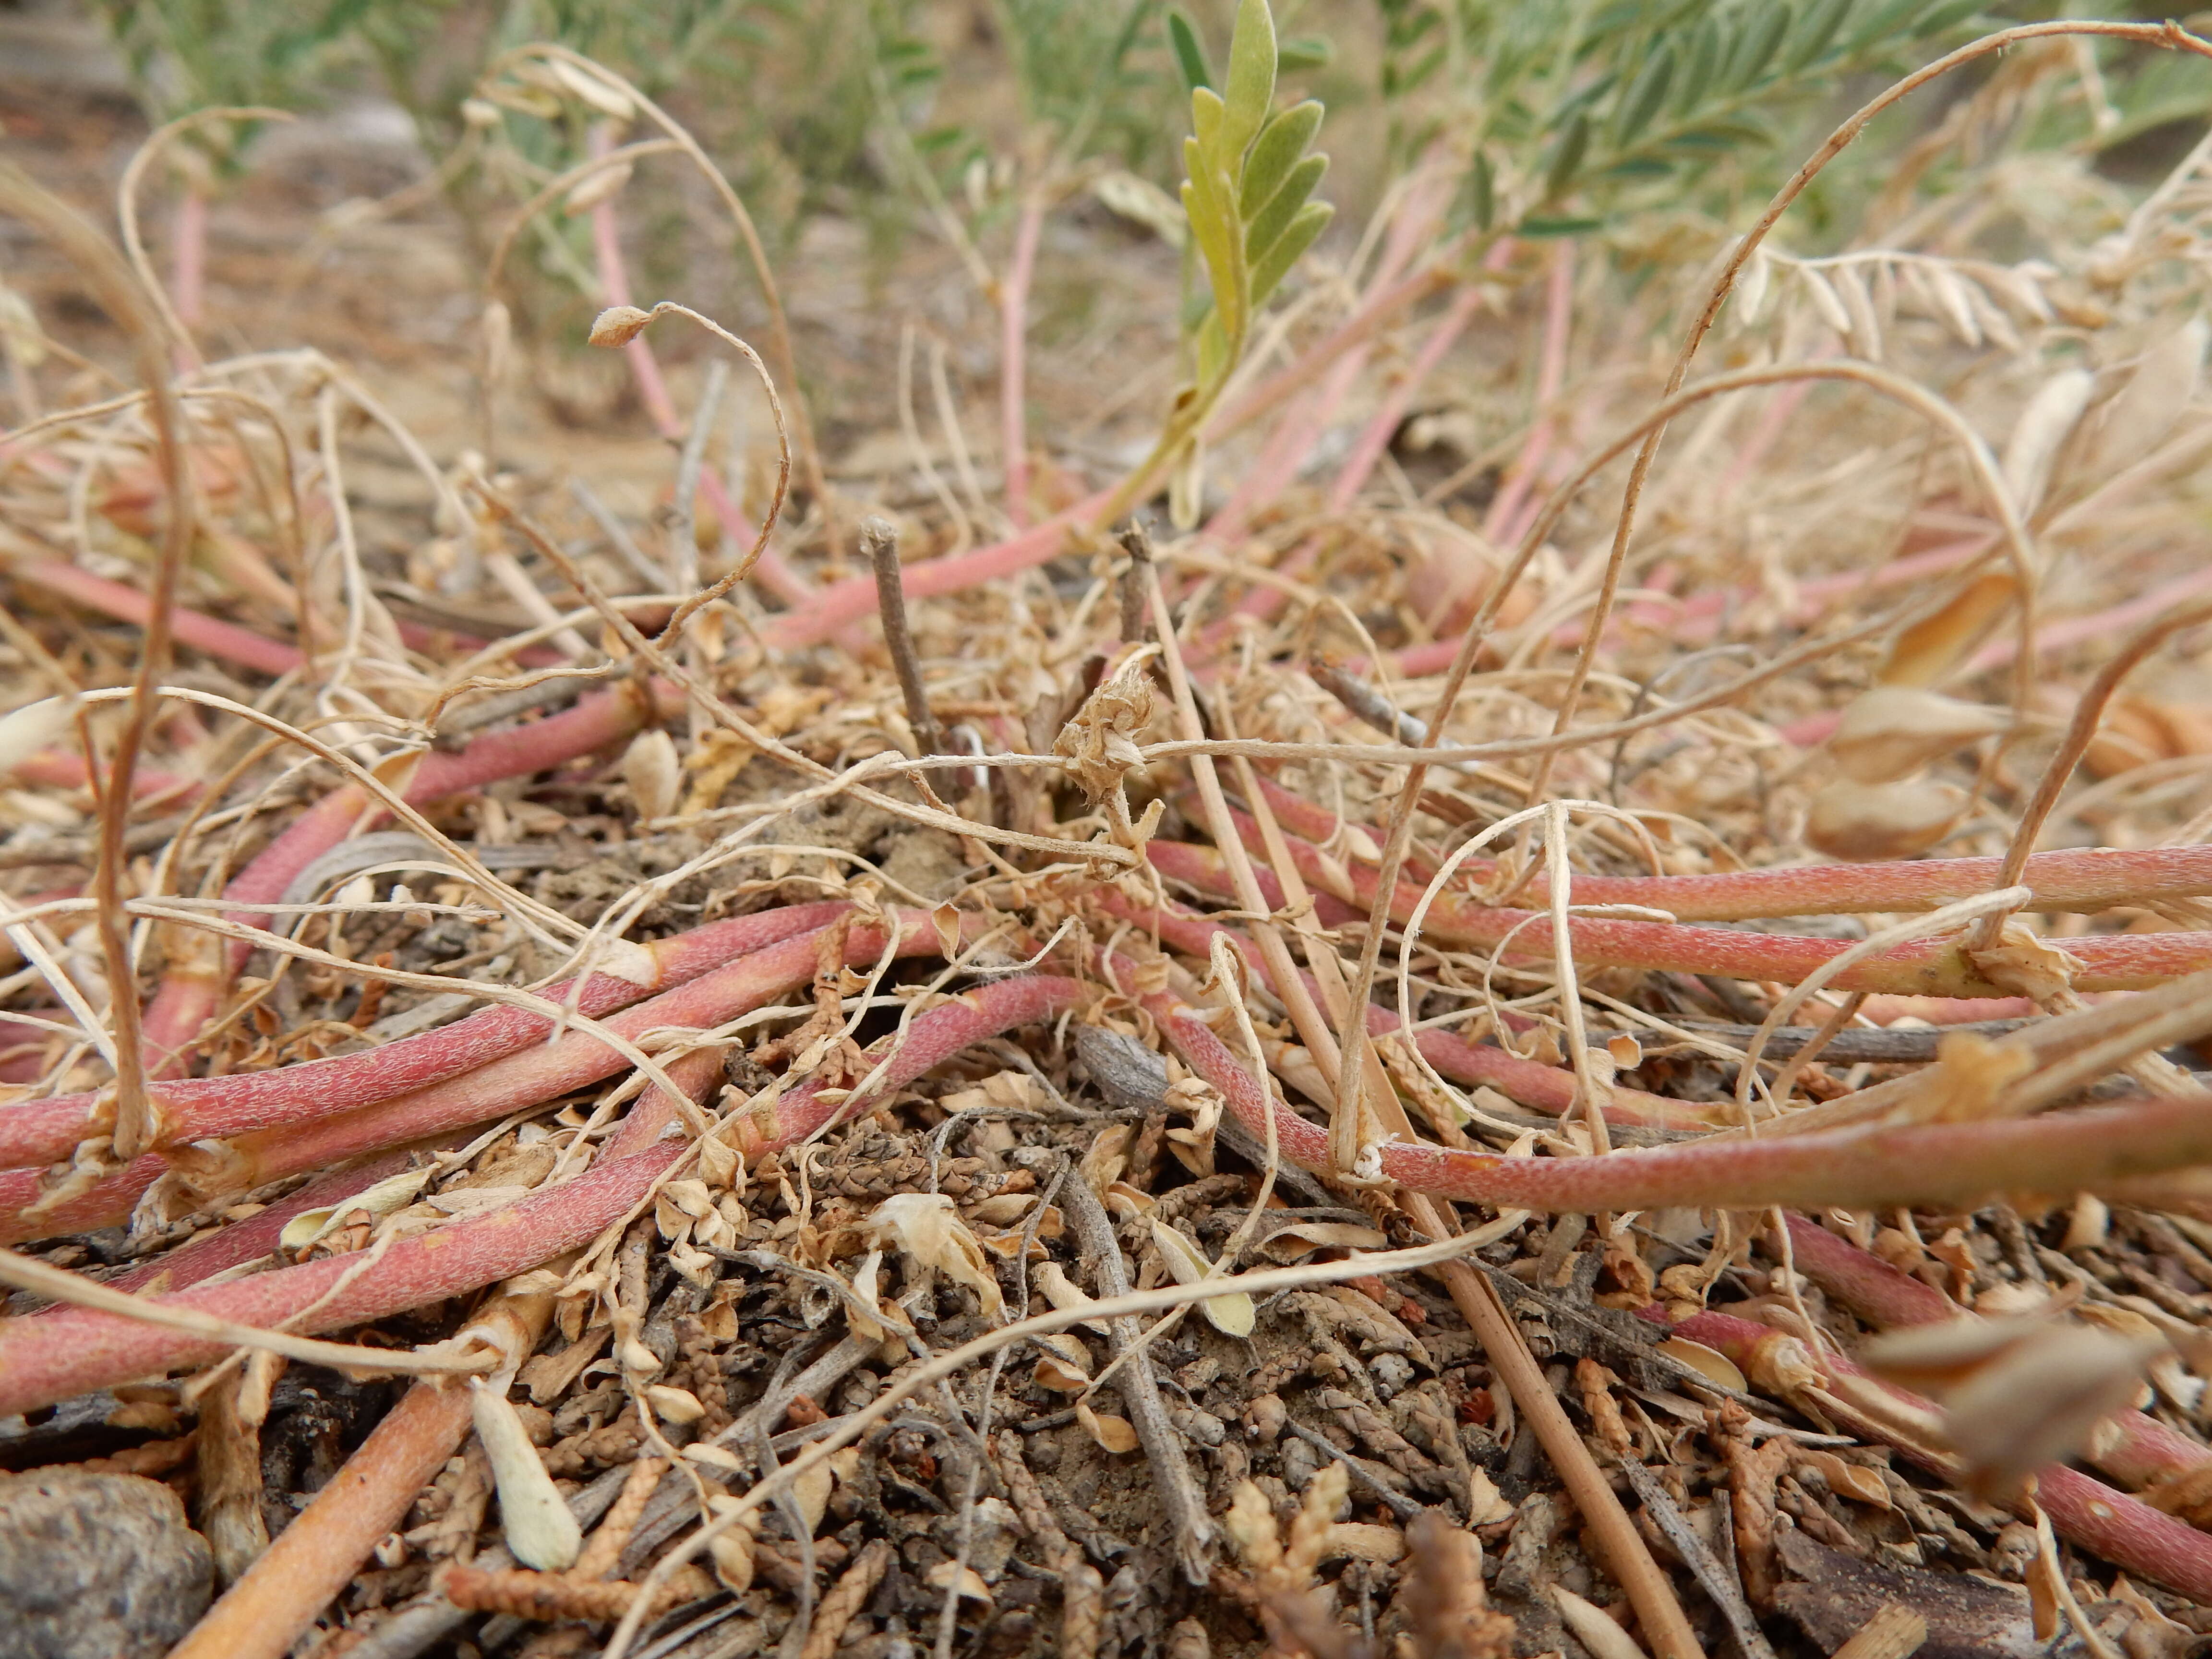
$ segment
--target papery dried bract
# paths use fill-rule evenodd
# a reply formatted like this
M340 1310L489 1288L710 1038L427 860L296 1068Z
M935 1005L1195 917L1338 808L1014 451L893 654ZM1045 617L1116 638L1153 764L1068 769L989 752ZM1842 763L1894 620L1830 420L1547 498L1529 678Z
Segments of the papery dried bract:
M986 1316L996 1321L1004 1312L1003 1297L980 1243L959 1217L950 1199L941 1194L897 1194L882 1201L862 1225L865 1235L873 1245L896 1249L919 1264L939 1271L976 1292Z

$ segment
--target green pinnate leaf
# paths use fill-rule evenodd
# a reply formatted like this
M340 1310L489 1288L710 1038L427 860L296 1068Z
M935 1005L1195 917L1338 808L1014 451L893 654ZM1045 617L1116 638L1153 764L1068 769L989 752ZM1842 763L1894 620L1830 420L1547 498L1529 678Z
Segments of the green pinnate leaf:
M1727 66L1726 84L1732 89L1742 89L1756 84L1765 74L1796 20L1793 9L1788 3L1770 3L1755 9L1750 26L1739 39L1739 52Z
M1239 204L1240 212L1249 221L1273 198L1318 132L1324 108L1318 101L1307 100L1274 116L1263 129L1247 159Z
M1790 42L1783 64L1786 71L1796 72L1818 59L1830 47L1856 0L1816 0Z
M1325 154L1305 158L1291 169L1280 188L1250 222L1246 236L1247 257L1256 263L1285 232L1324 175L1328 162Z
M1194 93L1202 88L1212 88L1212 77L1196 29L1185 14L1178 9L1170 9L1166 15L1166 26L1170 43L1188 90Z
M1210 88L1200 88L1192 93L1193 132L1202 155L1210 160L1222 156L1222 137L1225 117L1224 101Z
M1461 187L1458 208L1464 216L1463 222L1469 222L1486 233L1493 227L1496 210L1495 169L1486 152L1477 150Z
M1266 301L1298 259L1320 235L1333 216L1334 206L1326 203L1309 203L1300 209L1283 234L1253 270L1251 283L1252 304L1255 308Z
M1565 194L1578 176L1587 156L1590 131L1587 112L1578 111L1570 119L1557 143L1546 177L1545 200L1555 200Z
M1698 106L1713 83L1717 71L1726 58L1729 45L1717 18L1709 15L1702 21L1693 33L1682 74L1676 85L1675 103L1677 107L1686 111Z
M1225 113L1223 127L1224 158L1233 168L1266 121L1273 102L1278 60L1278 48L1273 21L1267 0L1240 0L1231 40L1225 88Z
M1915 37L1923 37L1945 32L1966 21L1983 9L1983 0L1940 0L1914 21L1911 31Z
M1662 45L1649 58L1631 84L1620 105L1617 120L1616 142L1624 147L1634 143L1662 108L1672 82L1677 60L1672 42Z
M1278 51L1278 73L1291 73L1325 67L1334 60L1334 46L1326 38L1319 36L1304 36L1280 40Z

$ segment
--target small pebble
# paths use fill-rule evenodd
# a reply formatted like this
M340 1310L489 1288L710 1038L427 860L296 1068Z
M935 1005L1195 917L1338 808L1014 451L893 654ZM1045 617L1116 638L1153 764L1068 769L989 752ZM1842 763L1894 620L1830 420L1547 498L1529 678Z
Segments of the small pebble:
M213 1559L207 1540L189 1527L180 1501L167 1486L147 1478L54 1468L0 1478L0 1659L156 1659L191 1628L209 1605L213 1589Z

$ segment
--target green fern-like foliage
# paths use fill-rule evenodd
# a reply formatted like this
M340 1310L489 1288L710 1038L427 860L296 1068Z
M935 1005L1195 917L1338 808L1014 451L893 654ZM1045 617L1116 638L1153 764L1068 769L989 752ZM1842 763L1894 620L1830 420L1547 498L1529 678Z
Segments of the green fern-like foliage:
M1828 101L1848 76L1918 63L1974 27L1984 0L1381 0L1386 37L1382 93L1397 109L1419 112L1401 121L1400 144L1412 147L1443 132L1466 144L1469 156L1461 215L1480 228L1529 235L1570 234L1599 228L1617 212L1678 200L1717 159L1771 153L1808 107Z
M1181 199L1188 227L1186 256L1202 264L1206 281L1183 316L1189 379L1176 394L1175 409L1155 459L1176 464L1176 517L1185 520L1195 498L1198 428L1241 360L1255 317L1294 265L1328 226L1334 210L1312 198L1327 170L1328 158L1312 149L1324 115L1322 104L1310 100L1278 112L1273 106L1281 49L1267 0L1240 0L1224 76L1218 91L1200 40L1186 16L1172 11L1167 18L1170 43L1190 89L1192 133L1184 139Z

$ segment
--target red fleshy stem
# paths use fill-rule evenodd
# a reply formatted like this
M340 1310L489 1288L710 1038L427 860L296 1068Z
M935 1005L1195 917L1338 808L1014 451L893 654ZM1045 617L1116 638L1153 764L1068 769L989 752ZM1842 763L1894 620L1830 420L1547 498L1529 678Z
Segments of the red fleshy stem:
M204 614L178 607L170 619L175 643L265 674L280 676L301 667L303 659L297 649ZM151 619L152 605L148 595L133 586L94 575L64 562L39 560L11 565L8 574L112 618L144 627Z
M64 789L82 789L90 783L91 773L82 756L68 750L42 750L15 763L11 770L15 778L22 782ZM201 787L198 781L170 772L142 767L133 769L131 782L132 795L140 801L162 797L181 804L195 796Z
M2134 1574L2151 1578L2197 1601L2212 1599L2212 1536L2075 1469L2055 1464L2036 1471L2037 1498L2059 1534L2078 1547ZM1673 1324L1675 1333L1726 1354L1741 1365L1750 1363L1756 1346L1778 1335L1771 1328L1723 1314L1704 1311ZM1850 1362L1830 1355L1823 1363L1860 1377L1868 1374ZM1916 1456L1916 1449L1898 1441L1898 1449Z
M1700 974L1795 984L1850 948L1844 941L1665 922L1571 916L1567 926L1573 958L1584 969L1609 967ZM2083 965L2072 984L2080 992L2144 989L2212 965L2212 931L2068 938L2063 946ZM1910 941L1860 962L1827 981L1836 990L1960 997L1995 997L2004 991L1973 966L1955 939ZM1446 894L1429 907L1423 932L1455 946L1504 951L1506 963L1548 968L1552 962L1550 917L1547 912L1486 907ZM1373 905L1376 872L1364 866L1329 867L1306 842L1291 841L1290 849L1310 883L1342 885L1348 876L1351 899L1361 906ZM1404 924L1419 902L1421 889L1401 882L1389 910L1393 920ZM1210 866L1185 854L1174 873L1187 880ZM1156 842L1146 849L1156 867L1169 872Z
M411 804L428 802L496 781L556 766L632 736L652 716L674 708L671 690L655 684L648 699L628 686L585 697L569 709L540 721L485 733L455 754L426 754L402 795ZM191 1047L252 952L249 942L204 939L183 965L167 975L143 1019L149 1077L158 1081L182 1074ZM241 906L229 918L255 927L266 925L267 914L250 907L278 900L295 876L348 836L371 807L367 792L350 783L322 798L276 837L225 889L225 897Z
M1000 580L1050 561L1060 554L1073 527L1087 524L1110 500L1110 492L1102 492L997 544L908 565L901 575L908 602L955 592ZM878 601L872 575L841 580L821 588L815 597L763 624L762 635L771 649L791 650L823 642L875 611Z
M1799 915L1903 912L1929 909L1992 890L2001 871L2000 858L1967 858L1874 864L1808 866L1682 876L1607 877L1577 872L1571 878L1569 902L1577 905L1633 904L1665 911L1680 921L1727 921ZM2034 890L2027 910L2094 913L2118 906L2212 894L2212 846L2130 850L2106 848L2054 852L2031 856L2021 878ZM1279 822L1296 836L1316 845L1326 844L1340 829L1335 817L1263 779L1261 787ZM1493 861L1476 859L1462 865L1457 878L1462 886L1478 886L1495 875ZM1260 853L1256 826L1239 815L1240 833L1250 850Z
M625 1157L605 1158L581 1176L477 1217L397 1242L383 1251L349 1253L152 1300L264 1328L281 1325L307 1334L338 1329L473 1291L530 1269L594 1237L644 1200L658 1180L689 1150L689 1143L664 1141ZM0 1327L0 1416L32 1410L82 1392L219 1358L224 1345L104 1311L71 1309ZM881 1089L899 1088L976 1041L1073 1006L1083 991L1077 981L1025 975L988 983L918 1016L895 1050ZM752 1144L756 1152L789 1144L835 1118L866 1107L865 1099L823 1105L817 1091L801 1085L780 1101L774 1126Z
M0 1243L115 1224L171 1163L200 1166L222 1190L236 1191L402 1143L415 1141L540 1103L623 1070L626 1060L592 1033L577 1032L429 1086L357 1109L240 1136L216 1147L149 1155L68 1200L27 1217L24 1211L37 1195L41 1172L26 1170L0 1172ZM765 947L699 978L616 1013L602 1023L610 1032L632 1041L650 1030L705 1030L761 1006L811 978L823 929ZM930 954L942 947L927 912L896 912L898 955ZM884 948L882 929L855 927L847 935L844 960L851 967L872 963Z
M368 1050L262 1072L161 1082L149 1090L165 1145L231 1135L350 1110L429 1086L511 1054L544 1038L552 1028L547 1018L518 1007L492 1006L446 1027ZM648 956L653 971L643 980L599 972L587 975L574 1005L583 1017L597 1018L647 995L685 983L741 956L828 924L849 906L832 902L777 908L709 925L638 947ZM39 1166L63 1160L94 1127L102 1096L90 1091L0 1107L0 1169ZM546 988L544 999L567 1006L574 981Z
M1559 1116L1575 1104L1576 1079L1565 1071L1509 1054L1495 1045L1474 1043L1441 1030L1418 1032L1417 1047L1440 1074L1457 1083L1494 1088L1517 1102ZM1136 905L1109 889L1099 894L1102 908L1143 929L1155 931L1162 940L1188 955L1204 959L1216 934L1227 936L1262 976L1266 967L1236 930L1172 903L1162 910ZM1617 1085L1605 1109L1608 1122L1678 1130L1709 1130L1719 1126L1704 1108ZM1367 1016L1368 1030L1376 1036L1397 1030L1401 1022L1393 1009L1370 1003ZM1311 975L1301 974L1313 990Z
M1713 1139L1582 1158L1527 1158L1392 1142L1376 1148L1378 1176L1415 1191L1463 1201L1558 1213L1669 1208L1735 1208L1952 1203L2005 1191L2081 1191L2130 1176L2212 1161L2212 1118L2196 1100L2159 1100L2090 1111L2023 1119L1850 1129L1765 1139ZM1239 1120L1265 1141L1272 1097L1194 1011L1163 991L1139 997L1194 1071L1221 1091ZM1285 1109L1275 1109L1275 1133L1284 1156L1311 1170L1329 1168L1324 1131ZM1115 962L1117 981L1133 985L1133 964Z

